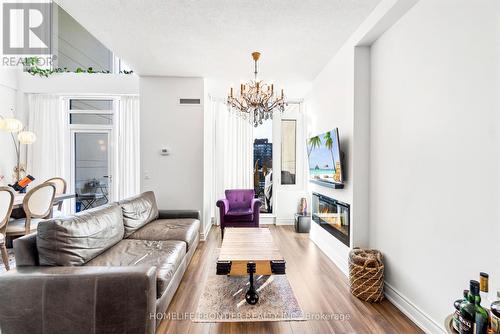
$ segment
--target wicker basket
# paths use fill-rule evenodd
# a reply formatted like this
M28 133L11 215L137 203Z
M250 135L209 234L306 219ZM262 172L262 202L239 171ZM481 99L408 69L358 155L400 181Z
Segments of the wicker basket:
M363 301L372 302L379 302L384 299L384 294L383 290L384 286L384 265L382 261L382 255L380 251L368 249L355 248L349 252L349 271L350 289L352 294Z

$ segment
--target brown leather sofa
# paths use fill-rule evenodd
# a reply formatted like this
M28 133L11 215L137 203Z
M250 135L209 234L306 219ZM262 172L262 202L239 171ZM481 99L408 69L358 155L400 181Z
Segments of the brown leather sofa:
M14 240L14 248L17 268L0 276L0 328L2 334L19 333L154 333L159 321L155 320L158 314L165 312L199 243L199 211L166 211L158 210L153 192L147 192L129 199L83 212L70 217L39 222L37 233Z

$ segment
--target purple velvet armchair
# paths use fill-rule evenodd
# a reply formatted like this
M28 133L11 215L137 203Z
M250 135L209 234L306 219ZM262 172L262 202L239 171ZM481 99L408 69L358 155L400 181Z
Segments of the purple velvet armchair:
M234 189L225 191L225 199L218 200L216 204L220 212L221 233L223 239L224 233L224 229L227 227L259 227L259 215L261 203L259 199L254 198L255 193L253 189Z

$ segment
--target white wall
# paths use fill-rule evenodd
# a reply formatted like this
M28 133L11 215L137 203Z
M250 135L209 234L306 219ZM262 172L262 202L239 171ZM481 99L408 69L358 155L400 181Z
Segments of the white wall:
M395 25L372 45L370 204L370 245L384 252L386 265L386 280L389 284L441 327L445 316L452 312L452 302L459 297L470 279L478 279L479 271L489 272L495 286L500 289L500 260L498 249L500 242L500 118L500 2L493 0L470 1L464 0L421 0Z
M343 47L327 65L316 78L313 83L313 87L306 100L306 110L308 119L307 138L329 131L336 127L339 129L339 137L341 149L345 154L344 162L345 184L344 189L335 189L312 183L309 184L309 191L320 193L351 205L351 245L353 241L352 236L354 235L352 226L362 224L353 219L355 208L353 201L353 161L355 152L353 148L354 128L354 108L355 86L354 74L355 56L354 47ZM348 267L347 260L350 248L324 230L313 223L310 235L311 239L338 265L340 269L346 272Z
M204 81L200 78L154 77L140 77L141 139L141 191L151 190L155 191L159 207L163 209L196 209L203 213L203 148L204 132L203 117ZM202 104L194 106L179 105L178 98L200 98ZM170 148L171 152L169 156L161 156L159 152L162 147Z
M215 111L212 105L211 99L219 95L223 96L223 84L219 83L212 79L204 78L204 102L203 110L204 114L203 129L203 213L203 217L205 224L203 235L206 238L210 230L209 229L213 222L212 218L215 217L216 211L217 213L215 204L217 200L215 197L215 172L214 168L215 158L215 140L216 136L215 131Z
M345 182L344 189L333 189L310 183L309 190L330 196L351 205L351 246L367 247L369 242L368 187L369 140L370 62L370 54L369 45L390 27L414 5L417 0L383 0L379 4L346 42L344 45L313 81L311 90L306 98L307 136L317 135L338 127L341 149L345 154L344 162ZM349 248L323 229L312 224L310 238L346 273Z

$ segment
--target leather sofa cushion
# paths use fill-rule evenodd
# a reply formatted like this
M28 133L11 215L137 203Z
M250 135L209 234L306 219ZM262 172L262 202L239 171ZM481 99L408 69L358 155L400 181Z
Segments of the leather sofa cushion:
M158 219L146 225L134 233L129 237L130 239L153 240L177 240L184 241L187 247L186 252L193 245L199 232L200 226L199 219L182 218L180 219Z
M158 218L158 210L154 192L148 191L136 196L123 200L118 203L121 206L123 215L123 221L125 228L125 238L127 237L146 224Z
M36 239L40 265L73 266L82 265L105 251L123 239L124 231L121 208L116 203L81 212L73 216L43 221L38 224L38 230Z
M86 266L143 266L150 267L155 266L157 269L157 299L165 292L172 277L182 261L186 252L186 247L184 242L180 241L155 241L125 239L87 263Z

